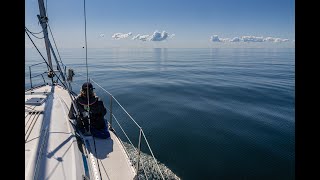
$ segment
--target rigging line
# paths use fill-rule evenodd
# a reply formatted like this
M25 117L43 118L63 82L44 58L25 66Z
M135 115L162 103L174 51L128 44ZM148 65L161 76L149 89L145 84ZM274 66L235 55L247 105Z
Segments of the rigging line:
M63 66L64 64L63 65L62 60L59 52L54 38L52 31L50 27L49 22L47 22L46 25L47 25L46 28L49 27L49 30L55 45L56 50L58 54L60 61L62 64ZM47 0L46 1L46 9L45 7L46 11L46 15L48 18L48 9Z
M43 59L44 61L47 65L47 68L48 66L50 70L55 74L56 74L53 70L49 65L48 63L43 56L33 41L27 31L25 31L29 38L33 44L34 46L37 50ZM61 82L64 87L67 87L58 76L57 79Z
M41 37L37 37L37 36L33 34L37 34L32 32L26 27L24 28L29 32L30 32L31 35L38 39L43 39L44 37L44 36L40 38ZM41 32L40 31L40 33L41 33Z
M42 37L40 38L32 34L31 35L38 39L43 39L45 37Z
M86 63L87 77L87 82L89 82L88 76L88 72L87 57L87 41L86 26L86 10L85 6L86 8L85 0L84 1L84 16L85 30L85 42L86 52L85 50L86 54Z
M64 65L62 62L61 57L56 44L53 34L50 27L49 23L47 23L47 24L49 28L50 33L51 35L56 49L61 63Z
M46 17L48 17L48 15L47 10L48 12L47 0L46 0L46 4L45 8L46 12Z
M86 5L85 0L84 1L84 15L85 31L85 43L86 51L85 49L86 55L86 67L87 77L87 81L88 83L89 82L88 71L87 56L87 41L86 26ZM87 95L88 109L87 108L88 114L88 118L89 127L88 129L90 134L90 125L91 127L90 115L89 110L90 112L89 99L90 99L89 96L89 85L87 82Z
M52 51L52 53L56 61L58 70L59 70L60 74L61 76L62 74L62 79L65 80L65 76L62 71L58 60L57 59L55 55L54 50L50 42L49 43L50 47ZM50 28L49 24L46 25L49 27L49 30L53 39L54 43L60 59L61 64L64 66L64 64L62 62L59 51L58 50L57 45L56 45L54 37Z
M43 56L37 47L34 43L33 41L27 32L25 31L31 41L41 56L47 65L48 65L48 64ZM26 26L25 29L27 30Z
M27 28L28 32L30 32L32 34L39 34L43 32L43 30L41 30L41 31L36 33L31 31Z

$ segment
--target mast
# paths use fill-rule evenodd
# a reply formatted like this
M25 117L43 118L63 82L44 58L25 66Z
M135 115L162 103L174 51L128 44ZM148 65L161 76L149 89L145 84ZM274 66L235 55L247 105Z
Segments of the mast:
M69 87L66 81L65 75L64 75L60 66L57 59L52 46L49 39L48 35L48 31L47 28L49 25L47 24L48 20L47 15L46 17L46 12L43 0L38 0L40 15L37 15L37 16L42 27L45 41L45 45L48 58L48 63L47 63L49 67L48 73L48 77L51 78L53 84L53 78L55 74L53 71L52 60L51 61L50 47L53 55L57 65L58 71L59 71L62 78L63 82L61 82L64 87L68 90L68 93L72 101L73 107L75 111L75 113L77 117L79 116L79 112L77 107L74 101L70 92L71 92L71 86L69 83ZM57 77L58 79L60 78L58 77Z
M48 63L50 67L49 69L48 76L48 77L52 79L53 82L54 73L52 71L53 68L51 58L50 48L50 44L48 35L47 26L48 18L46 17L46 13L43 0L38 0L39 10L40 11L40 15L37 15L38 18L43 30L44 37L46 50L48 59Z

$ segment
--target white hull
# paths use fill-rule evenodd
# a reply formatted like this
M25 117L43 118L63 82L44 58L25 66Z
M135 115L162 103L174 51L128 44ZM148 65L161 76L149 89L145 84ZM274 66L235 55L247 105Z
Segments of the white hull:
M93 179L134 179L135 171L120 141L114 133L110 131L111 138L107 139L99 139L88 136L84 138L85 144L83 153L80 151L75 132L68 116L67 117L71 103L71 99L66 89L59 85L50 86L50 84L33 89L25 92L25 141L25 179L61 179L76 180L83 179L84 175Z

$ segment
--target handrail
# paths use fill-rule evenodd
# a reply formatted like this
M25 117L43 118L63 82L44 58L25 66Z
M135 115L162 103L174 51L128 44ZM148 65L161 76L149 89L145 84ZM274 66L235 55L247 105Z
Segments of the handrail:
M124 134L127 139L133 147L138 157L137 156L136 172L138 176L138 174L140 167L139 163L140 159L140 149L142 141L141 142L142 138L144 139L154 161L160 174L162 179L164 179L164 177L161 170L160 169L158 162L155 157L152 151L148 141L144 132L142 128L134 119L119 102L111 93L106 90L96 82L94 80L90 79L90 81L91 81L104 91L104 92L108 94L110 98L110 105L109 109L110 115L110 121L112 120L111 117L113 117L117 123L121 130ZM138 151L136 148L133 144L132 142L125 131L124 130L115 116L112 112L112 101L114 100L116 102L127 115L131 120L139 129L139 136ZM145 175L147 178L146 172L144 168L143 164L141 164L142 167ZM112 127L112 123L109 123L110 129L114 129ZM76 73L79 75L85 78L85 76L80 73ZM129 154L126 149L127 148L124 148L128 156L129 156ZM131 162L131 158L129 158L130 160Z
M136 153L138 153L137 149L135 147L128 136L127 135L122 127L116 117L112 114L112 115L115 119L120 128L126 137L127 139L130 143L134 149ZM130 157L128 151L124 148L126 153L128 157ZM146 171L143 165L142 167L145 175L146 177ZM125 147L122 141L120 141L123 147ZM137 174L139 170L138 168L137 172Z
M140 128L142 127L131 117L131 116L123 107L113 95L102 87L92 79L89 79L93 82L103 90L109 94L112 98L113 99L117 102L117 103L124 111L136 125Z
M42 73L37 74L32 76L32 71L31 67L35 66L46 63L44 62L39 63L33 64L29 66L29 76L31 89L33 88L32 79L39 76L43 76L42 77L44 83L42 84L46 84L46 81L43 75L43 74L47 74L49 72L47 71L46 71ZM59 70L55 70L52 72L60 72ZM64 67L66 70L66 66L63 64L62 64ZM59 74L58 77L60 76Z
M42 63L37 63L29 66L29 67L34 66L41 64L44 64L46 62L40 62Z
M33 88L32 81L33 78L40 76L42 76L42 78L44 82L45 85L46 83L46 82L43 76L43 74L47 73L47 71L36 75L32 76L32 72L31 67L36 66L42 64L44 64L44 62L39 63L33 64L29 66L29 74L30 84L31 88Z

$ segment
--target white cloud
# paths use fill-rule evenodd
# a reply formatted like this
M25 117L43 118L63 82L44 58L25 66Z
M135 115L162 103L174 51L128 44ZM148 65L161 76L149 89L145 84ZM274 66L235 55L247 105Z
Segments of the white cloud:
M147 40L149 41L150 37L150 35L141 35L139 34L135 36L131 39L134 40L148 41Z
M270 37L268 37L264 39L264 41L273 42L289 42L289 39L285 39Z
M132 38L132 40L136 40L140 38L139 37L142 35L138 34Z
M213 42L273 42L277 43L282 42L289 42L289 39L285 39L272 37L263 38L261 35L261 37L253 36L242 36L241 38L237 37L231 38L233 39L227 38L219 38L218 35L214 35L210 37L210 40Z
M100 34L100 37L103 37L101 38L105 37L105 34Z
M279 38L275 38L274 41L275 42L281 42L283 41Z
M210 40L213 42L221 42L218 36L219 35L214 35L210 37Z
M210 41L215 42L230 42L231 41L230 38L219 38L218 35L214 35L210 37Z
M275 40L276 39L272 37L268 37L264 39L265 41L270 42L274 42Z
M118 40L119 39L123 39L128 37L132 35L132 33L130 32L128 33L116 33L112 35L112 38Z
M163 33L161 33L157 31L155 31L150 37L150 41L162 41L168 38L168 33L164 31L161 32Z
M230 38L220 38L220 41L223 42L230 42L231 41Z
M243 36L241 37L242 41L247 42L263 42L264 41L263 37L249 36Z
M231 39L230 42L240 42L242 40L238 37L235 37Z
M155 32L151 35L142 35L138 34L131 39L133 40L150 41L162 41L175 36L175 34L173 34L169 35L166 31L158 32L160 31L153 31Z
M289 42L289 39L282 39L282 42Z

